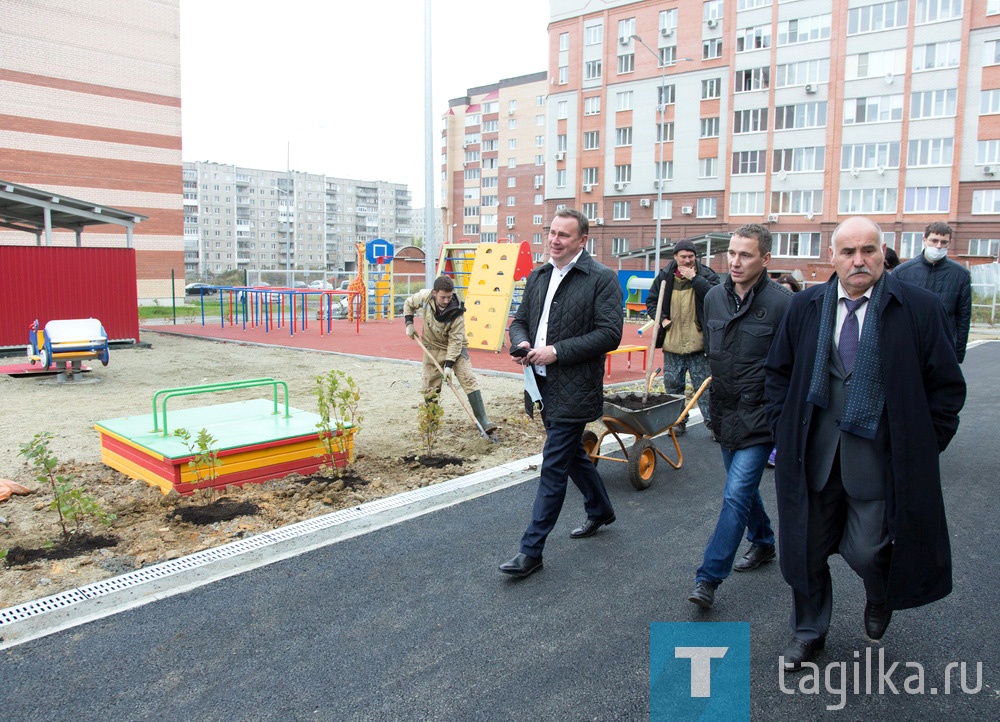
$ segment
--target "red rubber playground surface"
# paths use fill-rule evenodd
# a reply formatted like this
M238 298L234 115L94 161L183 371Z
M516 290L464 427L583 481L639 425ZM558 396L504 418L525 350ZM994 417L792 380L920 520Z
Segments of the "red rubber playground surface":
M419 362L422 358L422 351L416 343L406 337L403 319L369 321L358 325L345 319L332 321L332 331L320 333L320 321L310 322L305 330L297 326L293 335L286 323L283 327L272 327L267 332L263 326L251 327L221 325L219 320L190 323L144 325L142 330L196 337L225 342L238 342L301 349L309 349L371 357ZM612 384L640 380L646 376L643 367L643 351L632 351L630 369L628 353L610 355L611 376L605 375L605 384ZM499 353L470 348L472 366L478 370L489 370L521 374L521 369L510 360L506 343ZM639 323L626 322L621 346L637 345L648 349L650 335L638 336ZM648 358L656 370L661 364L661 354L657 350Z

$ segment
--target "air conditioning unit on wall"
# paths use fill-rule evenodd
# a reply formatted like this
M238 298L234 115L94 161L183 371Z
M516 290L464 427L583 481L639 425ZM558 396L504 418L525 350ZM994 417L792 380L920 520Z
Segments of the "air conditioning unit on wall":
M650 207L650 200L645 198L641 199L640 200L640 207Z
M693 207L691 206L682 206L681 210L683 214L687 214L688 215L693 213Z
M603 226L604 224L604 219L601 217L599 217L594 219L594 224L597 226Z
M986 175L991 176L995 174L995 166L985 165L982 169L983 174Z
M771 214L767 216L767 222L770 223L777 223L779 220L779 215L775 214Z
M563 161L565 158L565 152L557 152L555 155L555 160L558 161Z

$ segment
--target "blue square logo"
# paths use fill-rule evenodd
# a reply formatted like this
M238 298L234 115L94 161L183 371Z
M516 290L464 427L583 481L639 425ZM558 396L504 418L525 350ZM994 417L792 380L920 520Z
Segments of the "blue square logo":
M750 623L679 623L657 622L650 624L650 722L689 722L700 720L719 722L741 722L750 720Z

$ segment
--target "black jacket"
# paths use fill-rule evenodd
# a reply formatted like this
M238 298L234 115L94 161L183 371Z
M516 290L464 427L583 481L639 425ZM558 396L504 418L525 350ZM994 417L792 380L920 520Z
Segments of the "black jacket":
M647 296L646 305L648 315L650 319L655 320L661 282L666 281L665 293L661 313L663 318L670 318L670 305L677 263L673 260L657 274ZM719 284L721 280L716 272L696 261L696 275L691 281L695 294L696 324L699 331L703 331L704 321L704 298L710 288ZM659 327L655 347L662 347L667 329Z
M601 417L603 412L603 391L604 355L620 345L623 323L622 292L615 273L595 260L584 250L575 266L562 281L553 299L549 314L547 342L556 348L557 361L546 367L547 391L545 413L547 419L558 422L586 423ZM533 271L527 280L522 300L508 330L512 348L524 341L534 343L553 267L549 262Z
M772 434L766 413L765 380L765 363L771 343L793 295L788 289L769 280L765 271L737 311L731 277L727 276L723 284L711 288L705 299L705 347L712 373L710 416L713 429L722 446L728 449L737 450L760 444L772 444Z
M932 265L922 254L902 264L893 271L893 277L922 287L936 294L944 306L957 357L960 364L964 359L969 334L972 307L971 276L969 270L953 260L946 258Z

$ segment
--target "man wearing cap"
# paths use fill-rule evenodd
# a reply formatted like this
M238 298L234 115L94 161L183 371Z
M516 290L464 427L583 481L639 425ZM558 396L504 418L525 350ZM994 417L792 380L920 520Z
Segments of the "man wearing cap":
M649 318L655 319L661 285L666 282L661 313L662 319L655 346L663 349L663 380L666 393L683 395L685 391L685 376L690 373L693 388L698 388L710 374L708 359L705 354L703 332L704 298L710 288L721 283L715 271L697 262L695 245L690 240L682 240L675 244L672 261L656 275L648 295L646 303ZM707 428L710 428L709 395L706 391L699 399L699 406ZM675 427L675 434L684 433L685 424Z

